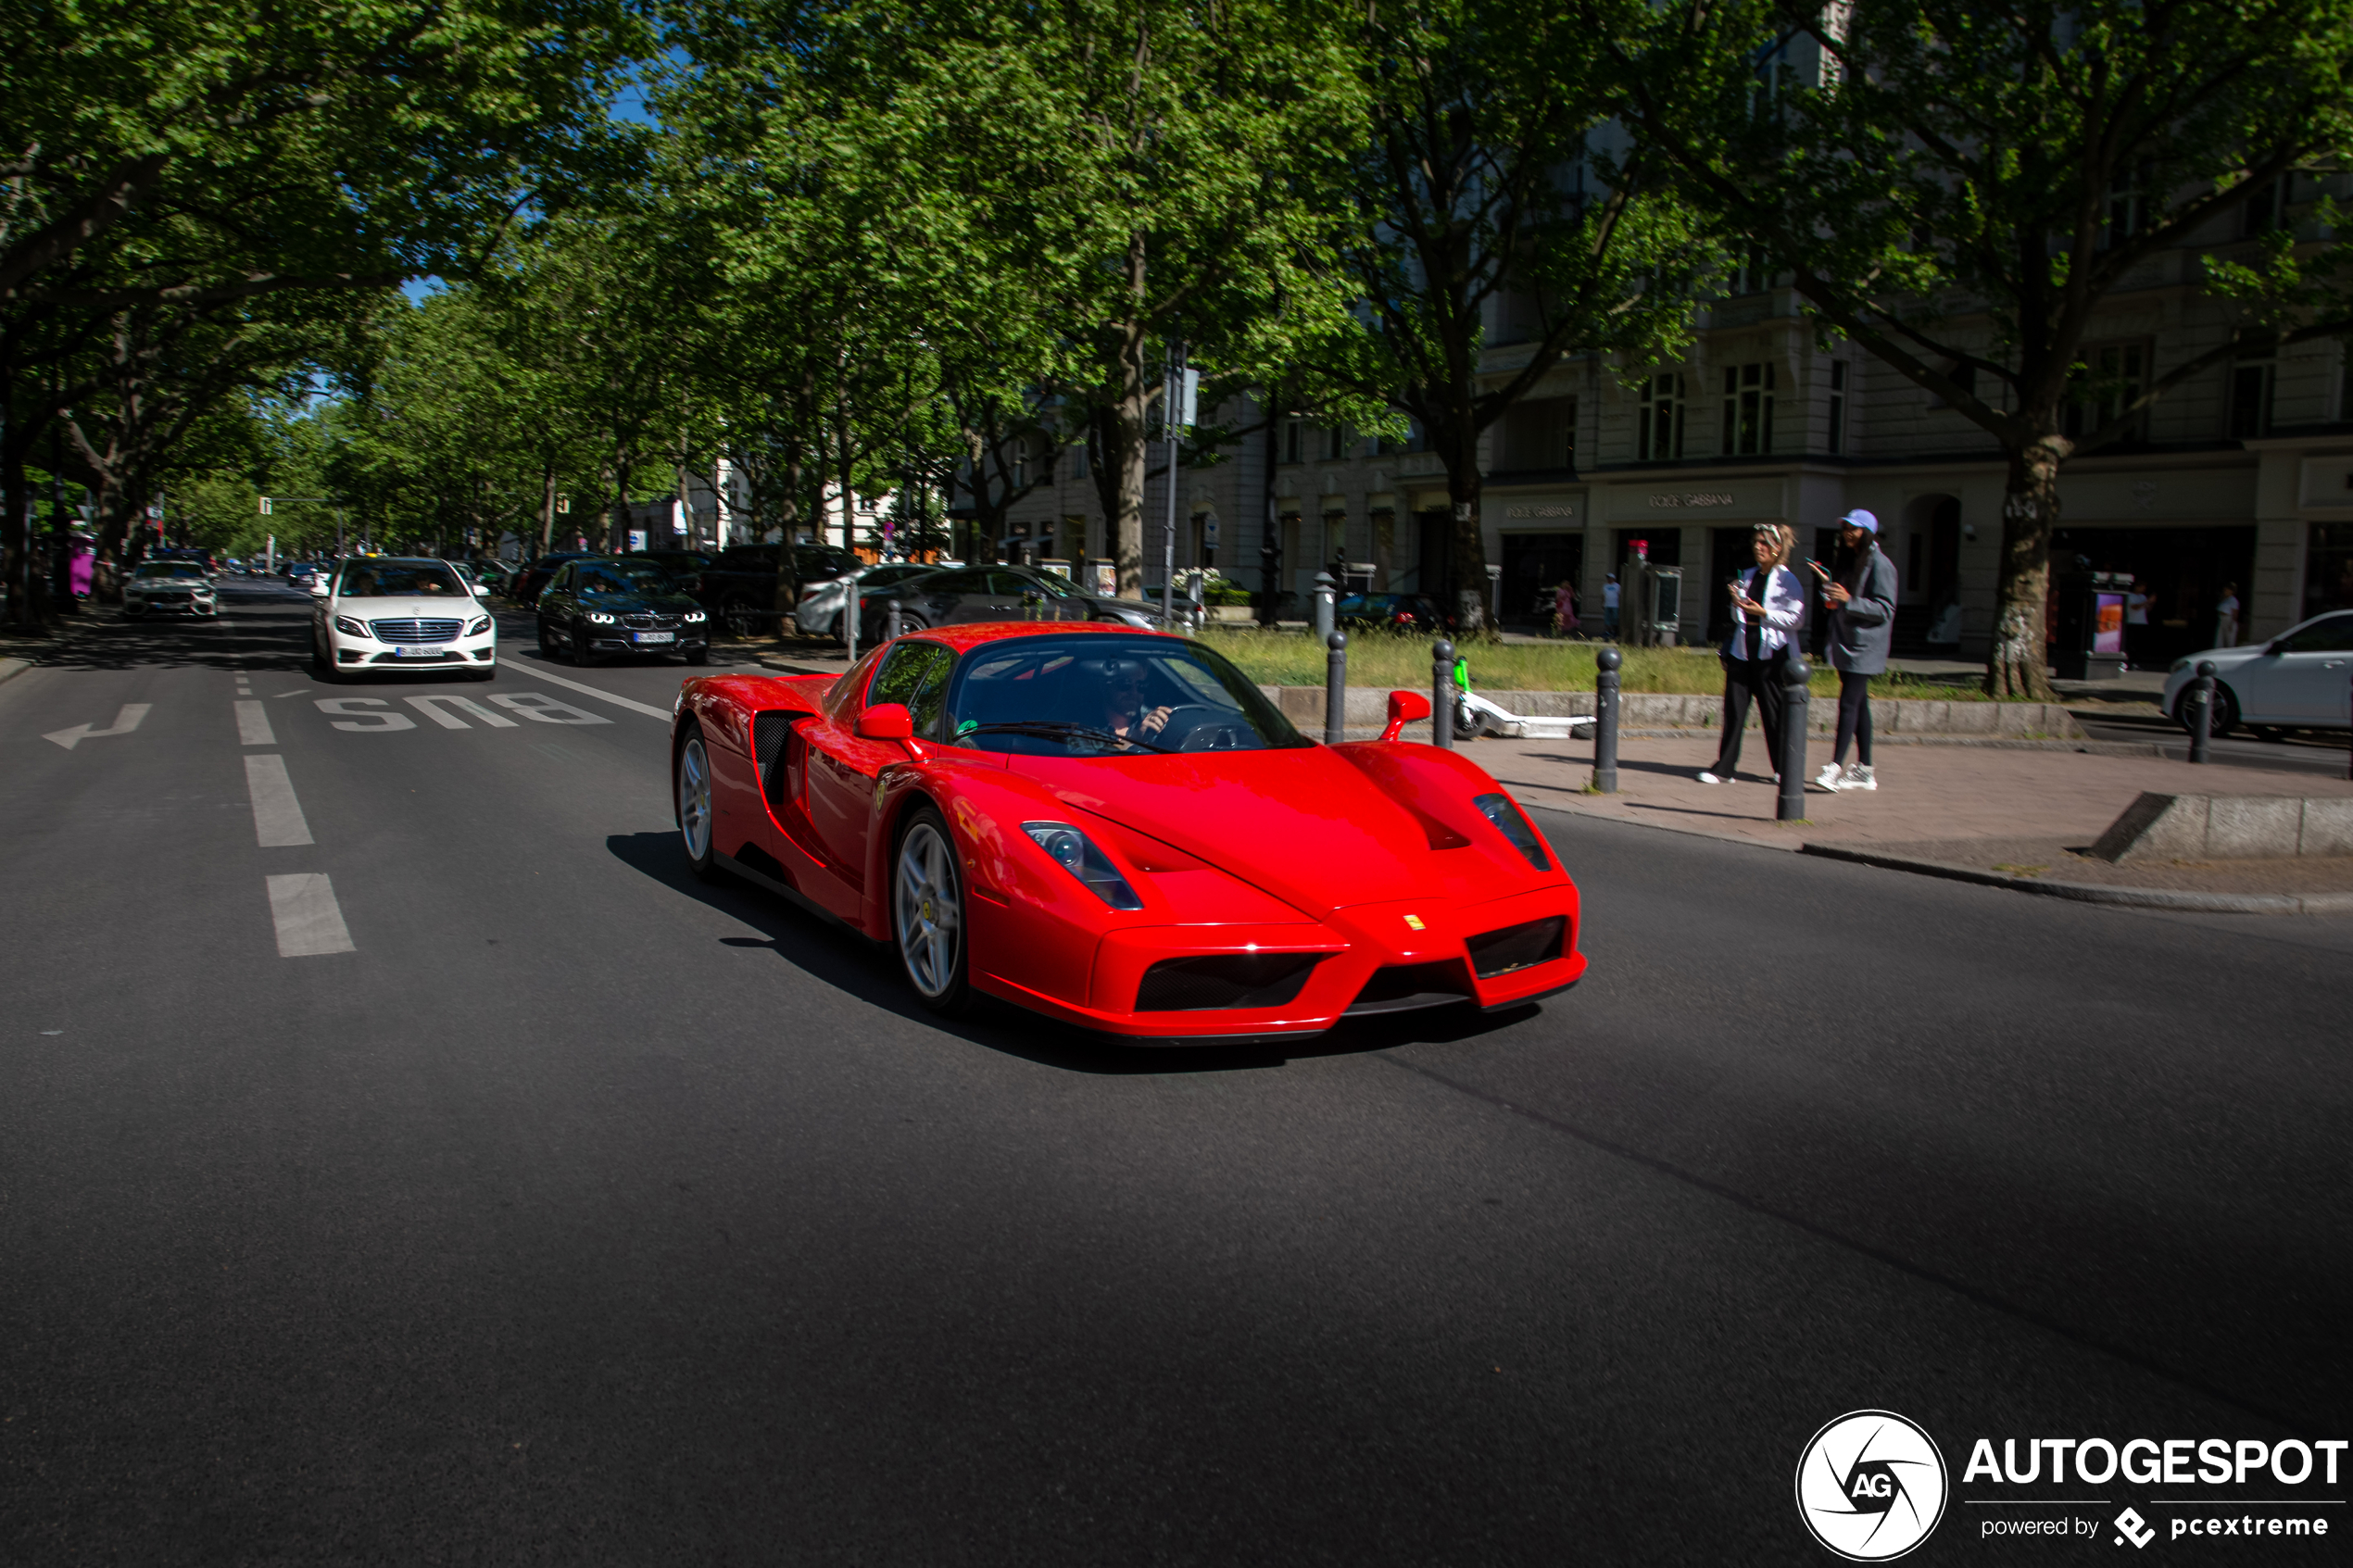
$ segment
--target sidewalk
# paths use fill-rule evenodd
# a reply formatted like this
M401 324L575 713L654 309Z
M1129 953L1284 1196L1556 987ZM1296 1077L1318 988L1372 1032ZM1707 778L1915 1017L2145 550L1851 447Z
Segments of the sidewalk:
M2014 886L2028 883L2165 894L2166 897L2105 899L2174 907L2258 909L2338 895L2353 911L2353 859L2185 862L2122 868L2080 855L2142 792L2338 798L2353 796L2353 782L2311 775L2202 767L2151 758L2095 755L2077 751L1933 746L1881 748L1875 793L1806 790L1806 822L1775 822L1779 790L1765 774L1762 741L1752 734L1738 781L1711 787L1694 777L1715 759L1715 738L1622 740L1618 795L1588 795L1592 747L1583 743L1480 740L1463 749L1529 805L1772 847L1823 853ZM1827 746L1808 746L1808 776L1828 761Z

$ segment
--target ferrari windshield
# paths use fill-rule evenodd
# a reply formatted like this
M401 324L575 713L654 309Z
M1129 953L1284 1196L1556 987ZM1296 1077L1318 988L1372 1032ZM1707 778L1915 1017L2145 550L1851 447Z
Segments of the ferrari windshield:
M987 750L1048 756L1104 756L1305 746L1309 745L1250 681L1224 659L1201 645L1167 637L1101 635L1024 637L981 646L965 655L956 672L948 703L949 730L957 744Z
M345 565L339 589L340 597L436 596L458 597L467 596L465 585L447 565L438 560L371 559Z

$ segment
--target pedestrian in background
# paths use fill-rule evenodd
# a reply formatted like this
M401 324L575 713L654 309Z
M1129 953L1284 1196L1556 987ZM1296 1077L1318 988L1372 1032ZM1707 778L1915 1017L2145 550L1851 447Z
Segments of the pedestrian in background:
M1574 634L1579 629L1579 621L1576 612L1577 595L1573 582L1565 577L1558 584L1554 593L1554 632L1556 636L1565 638Z
M1877 544L1878 522L1874 513L1857 508L1840 519L1841 548L1833 573L1814 568L1822 576L1830 658L1840 677L1840 696L1833 754L1815 782L1827 790L1876 790L1869 690L1870 677L1885 671L1891 648L1898 587L1897 571ZM1841 771L1850 742L1856 746L1856 765Z
M2126 596L2125 645L2129 668L2135 668L2145 661L2151 596L2146 581L2135 574Z
M1760 524L1753 533L1754 569L1743 581L1736 577L1726 585L1734 609L1734 625L1718 657L1726 672L1722 732L1718 760L1696 775L1702 784L1717 784L1735 777L1752 697L1755 701L1776 779L1782 748L1785 710L1783 688L1789 654L1805 624L1806 601L1803 584L1787 564L1797 542L1794 531L1781 524Z
M1606 574L1603 593L1604 634L1606 638L1615 639L1618 632L1620 589L1617 575L1613 572Z
M2217 619L2214 646L2219 648L2233 647L2238 644L2241 605L2235 583L2225 583L2221 599L2217 608Z

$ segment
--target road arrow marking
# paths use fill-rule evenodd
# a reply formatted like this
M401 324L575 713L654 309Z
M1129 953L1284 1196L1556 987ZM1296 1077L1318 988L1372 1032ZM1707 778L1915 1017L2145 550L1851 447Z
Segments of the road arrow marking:
M138 729L143 720L151 709L152 704L124 704L120 709L117 720L111 728L98 729L87 724L47 734L44 737L71 751L83 739L127 734Z

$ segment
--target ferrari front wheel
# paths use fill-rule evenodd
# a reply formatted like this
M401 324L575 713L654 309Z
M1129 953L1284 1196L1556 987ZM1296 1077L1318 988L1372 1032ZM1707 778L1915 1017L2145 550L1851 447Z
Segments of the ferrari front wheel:
M712 794L708 753L698 726L690 726L677 758L675 783L676 813L683 842L693 874L705 881L716 880L719 873L714 849Z
M967 955L964 938L965 909L956 852L944 821L928 806L915 809L899 844L893 876L893 921L904 969L921 1002L939 1012L954 1011L967 996Z

